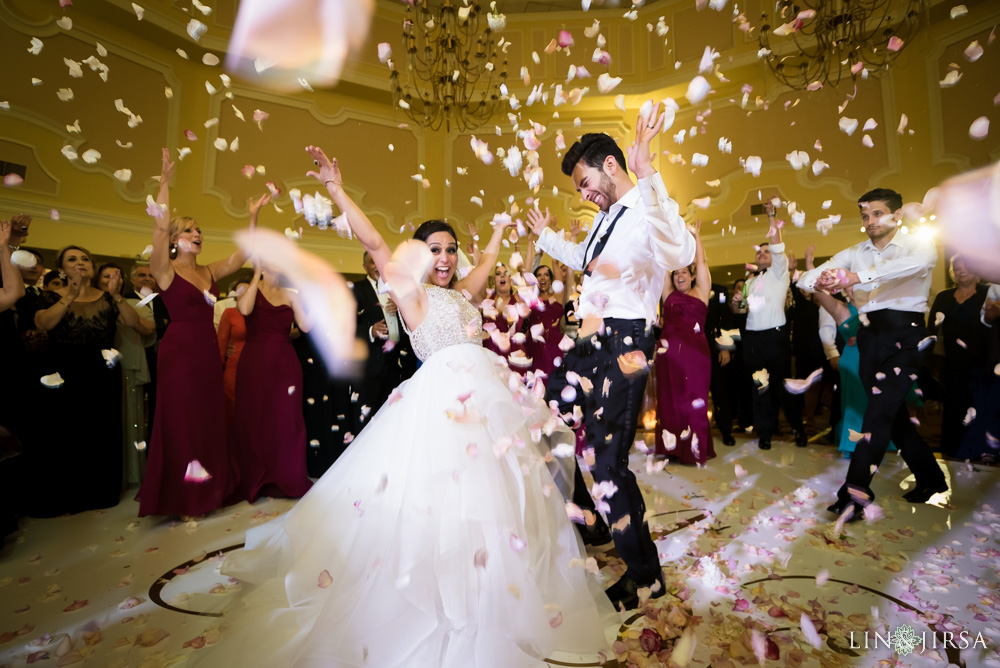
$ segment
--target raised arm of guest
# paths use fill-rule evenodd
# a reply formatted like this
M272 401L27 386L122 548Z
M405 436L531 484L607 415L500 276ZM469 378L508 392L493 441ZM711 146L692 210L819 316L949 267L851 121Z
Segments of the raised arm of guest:
M162 152L161 174L156 202L157 206L151 212L154 218L154 227L150 260L150 269L157 284L161 290L166 290L172 282L174 275L174 271L170 259L170 215L169 188L175 164L169 158L169 149L163 147Z
M237 299L237 308L243 316L249 316L254 310L257 294L259 290L261 275L261 267L255 260L253 269L254 273L253 278L248 287Z
M11 257L11 253L8 243L11 235L12 223L8 220L0 220L0 286L0 313L12 307L25 293L25 286L19 271L13 264Z
M241 250L237 249L227 258L214 262L208 265L214 279L218 281L234 273L238 270L246 263L247 257L245 253ZM257 199L249 198L248 202L250 215L249 228L252 230L256 228L259 213L262 207L269 203L271 198L270 191Z
M514 221L506 220L494 225L493 233L487 246L483 251L479 263L462 279L455 284L455 289L468 291L472 295L478 294L486 287L489 277L494 270L505 230L514 225Z
M479 264L481 257L481 253L479 248L477 239L478 233L474 224L470 221L465 221L466 227L469 232L470 238L470 242L466 249L470 261L474 266Z
M691 232L694 237L696 245L695 264L695 283L691 291L693 295L697 297L707 305L711 295L712 286L711 275L706 256L700 235L701 221L697 219L690 227Z

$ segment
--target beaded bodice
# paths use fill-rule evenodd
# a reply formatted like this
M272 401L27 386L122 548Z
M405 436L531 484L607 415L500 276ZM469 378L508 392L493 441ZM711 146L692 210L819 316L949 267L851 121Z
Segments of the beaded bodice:
M419 359L424 361L440 350L453 345L468 344L482 345L482 318L478 310L460 293L454 290L427 285L428 308L425 318L416 329L409 331L412 348Z

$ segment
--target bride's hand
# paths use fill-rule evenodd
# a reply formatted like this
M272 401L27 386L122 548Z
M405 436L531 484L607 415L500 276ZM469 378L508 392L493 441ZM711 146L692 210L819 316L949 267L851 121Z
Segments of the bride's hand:
M311 171L307 172L307 176L311 176L328 187L328 189L341 187L343 183L342 175L336 158L331 159L327 157L323 150L318 147L309 145L306 150L313 159L315 164L319 166L319 171Z

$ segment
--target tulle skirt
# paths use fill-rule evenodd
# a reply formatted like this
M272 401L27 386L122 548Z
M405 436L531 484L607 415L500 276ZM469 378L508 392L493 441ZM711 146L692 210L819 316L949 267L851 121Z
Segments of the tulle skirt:
M584 568L585 552L567 516L560 488L573 460L553 457L549 449L572 456L573 437L493 354L476 345L458 345L436 352L390 399L346 452L287 515L247 532L246 547L229 555L221 571L244 582L248 590L239 608L227 614L225 639L204 655L205 665L316 668L359 666L430 668L517 667L538 666L553 652L592 653L608 650L605 628L616 616L592 574Z

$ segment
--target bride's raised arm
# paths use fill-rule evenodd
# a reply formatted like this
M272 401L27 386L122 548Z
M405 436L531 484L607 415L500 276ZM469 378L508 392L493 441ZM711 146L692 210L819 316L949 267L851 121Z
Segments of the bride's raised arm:
M329 158L320 147L308 146L307 150L320 171L310 171L306 174L322 182L331 198L341 212L345 214L351 231L369 254L380 273L391 287L395 302L408 326L414 328L421 322L426 313L426 294L419 287L408 271L392 262L392 251L370 220L343 188L343 178L336 158Z

